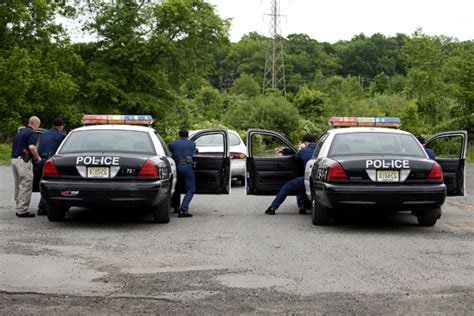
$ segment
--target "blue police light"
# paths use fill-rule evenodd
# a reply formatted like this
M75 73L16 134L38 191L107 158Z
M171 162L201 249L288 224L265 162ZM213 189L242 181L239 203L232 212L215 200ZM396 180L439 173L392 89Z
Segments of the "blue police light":
M382 127L399 127L401 126L401 122L400 118L385 118L381 117L379 118L375 118L375 126Z

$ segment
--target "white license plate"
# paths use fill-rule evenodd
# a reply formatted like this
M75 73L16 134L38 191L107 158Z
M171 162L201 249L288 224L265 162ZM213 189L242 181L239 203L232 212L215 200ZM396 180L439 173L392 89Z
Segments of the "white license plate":
M377 170L377 181L380 182L399 182L399 171L395 170Z
M108 167L88 167L87 170L87 177L90 178L109 178L110 168Z

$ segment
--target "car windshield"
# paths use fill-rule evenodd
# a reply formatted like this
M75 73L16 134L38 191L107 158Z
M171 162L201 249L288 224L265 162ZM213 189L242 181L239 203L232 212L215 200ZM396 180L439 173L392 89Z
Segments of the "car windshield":
M357 156L374 155L407 156L425 158L425 153L416 140L414 136L405 134L372 132L358 132L359 133L336 134L332 143L328 155L329 157L338 156Z
M223 147L223 138L221 134L209 134L211 135L207 135L204 137L200 137L196 140L195 141L197 147ZM229 133L229 145L232 146L237 146L241 144L241 142L240 138L236 135L232 133Z
M59 152L61 154L85 152L108 152L129 153L146 154L155 155L156 153L151 139L148 133L139 131L121 130L105 130L86 130L74 132L69 135L62 146Z

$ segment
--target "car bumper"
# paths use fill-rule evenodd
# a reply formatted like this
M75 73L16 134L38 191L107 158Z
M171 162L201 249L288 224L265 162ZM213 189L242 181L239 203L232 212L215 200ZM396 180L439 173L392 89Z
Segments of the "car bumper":
M231 177L233 178L240 177L244 177L245 175L245 159L232 159L231 162Z
M141 182L137 181L133 182L116 182L94 181L70 181L48 180L42 180L40 184L42 198L50 204L65 206L87 206L102 205L122 207L141 206L155 206L164 202L169 196L170 188L171 184L169 180L162 180L150 182Z
M375 186L367 185L361 186L324 184L316 189L316 195L319 202L323 207L330 208L375 208L389 210L410 210L440 207L444 203L446 196L446 186L443 184L436 185L410 186Z

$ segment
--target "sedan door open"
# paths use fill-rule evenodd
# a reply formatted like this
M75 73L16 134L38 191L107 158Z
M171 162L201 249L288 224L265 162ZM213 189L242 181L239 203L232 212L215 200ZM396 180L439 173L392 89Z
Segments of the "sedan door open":
M198 132L190 137L200 149L194 156L196 184L196 194L230 194L230 163L229 144L228 131L225 129L213 129L211 130L203 130ZM207 146L210 150L205 150Z
M435 159L441 166L443 170L444 181L447 187L447 196L465 196L465 177L466 157L468 137L466 131L451 131L438 134L426 141L425 147L433 150L435 154Z
M246 162L246 192L250 195L275 195L286 182L293 179L299 175L302 175L303 171L302 167L297 164L295 158L296 150L292 144L283 136L276 132L265 130L252 129L247 131L246 138L248 152L248 156Z

